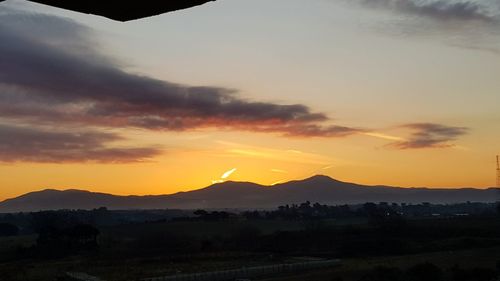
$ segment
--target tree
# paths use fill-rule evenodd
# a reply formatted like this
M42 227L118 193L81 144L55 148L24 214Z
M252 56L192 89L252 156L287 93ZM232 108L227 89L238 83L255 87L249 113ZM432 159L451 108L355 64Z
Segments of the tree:
M80 224L73 227L66 231L66 234L72 242L78 245L96 245L97 243L97 238L100 233L98 229L91 225L87 224Z
M200 209L198 210L196 210L193 214L197 216L203 217L207 216L208 212L204 210Z
M369 217L378 217L381 215L379 210L376 204L371 202L368 202L363 204L362 209L363 213Z

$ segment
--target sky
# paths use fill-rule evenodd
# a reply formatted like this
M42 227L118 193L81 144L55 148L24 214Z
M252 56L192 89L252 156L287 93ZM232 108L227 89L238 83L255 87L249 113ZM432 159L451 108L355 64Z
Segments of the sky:
M495 185L495 155L500 153L500 0L408 0L219 0L194 8L124 23L18 0L8 0L0 4L0 200L44 188L66 189L73 188L117 194L167 194L200 188L226 180L249 181L267 185L322 174L344 181L370 185L391 185L405 187L490 187Z

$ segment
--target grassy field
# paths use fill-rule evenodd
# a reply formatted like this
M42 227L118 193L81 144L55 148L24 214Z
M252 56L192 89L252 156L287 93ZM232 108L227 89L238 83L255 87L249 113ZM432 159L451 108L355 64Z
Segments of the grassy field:
M140 278L166 275L189 272L198 272L237 268L286 262L286 259L274 258L267 255L237 254L219 254L217 255L202 255L180 258L175 260L158 257L154 258L105 260L95 259L83 259L77 256L63 259L42 261L29 260L0 264L0 271L5 281L18 280L54 280L54 276L62 276L65 271L85 272L109 281L136 280ZM496 267L496 261L500 261L500 247L492 248L471 249L451 252L438 252L413 255L386 257L377 257L357 259L342 259L342 266L330 269L323 269L285 276L264 278L258 279L265 281L302 281L306 280L325 281L331 281L335 277L342 277L344 281L353 281L358 279L375 266L395 266L403 269L422 262L431 262L441 267L445 270L456 264L465 267ZM12 275L6 272L15 272Z
M444 270L448 270L455 265L465 268L482 267L495 268L500 259L500 247L485 248L456 251L438 252L410 255L356 259L343 259L340 267L330 269L318 270L285 276L258 279L264 281L305 281L309 280L313 281L332 281L336 277L340 277L345 281L354 281L360 278L370 270L377 266L387 266L405 269L419 263L430 262L440 267Z

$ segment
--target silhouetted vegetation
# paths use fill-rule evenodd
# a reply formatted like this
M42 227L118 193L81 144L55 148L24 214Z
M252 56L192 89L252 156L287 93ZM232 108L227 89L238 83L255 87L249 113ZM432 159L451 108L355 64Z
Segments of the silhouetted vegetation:
M352 205L329 206L305 201L300 204L283 205L273 210L251 210L238 213L225 210L167 211L112 211L102 208L88 211L78 210L65 210L3 215L0 219L6 228L16 226L20 243L0 249L1 261L23 264L26 259L36 264L50 260L63 260L75 266L71 259L92 262L93 266L115 268L122 266L118 260L133 261L133 267L127 268L127 276L146 277L144 269L154 265L162 267L162 275L201 269L168 269L164 265L191 264L196 262L214 264L210 270L218 270L221 264L264 264L283 261L292 257L303 256L319 258L368 259L383 257L457 251L469 249L498 249L500 245L500 222L496 213L496 205L469 203L450 205L436 205L428 204L404 205L381 202ZM467 281L476 276L482 280L497 276L497 269L460 267L444 267L429 263L419 263L402 267L380 266L354 277L333 276L339 280L356 281L385 280L402 280ZM107 280L126 280L112 277L119 272L112 270L98 274L109 274Z
M216 211L208 212L204 210L198 210L192 213L197 217L191 218L194 219L198 219L208 221L217 221L226 220L232 218L236 218L237 216L236 214L224 211Z

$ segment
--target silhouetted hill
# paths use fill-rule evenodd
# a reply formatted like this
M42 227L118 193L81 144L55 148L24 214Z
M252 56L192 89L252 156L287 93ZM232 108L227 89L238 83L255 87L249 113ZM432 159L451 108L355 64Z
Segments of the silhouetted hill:
M169 195L131 196L122 196L78 190L66 190L62 191L50 189L34 192L0 202L0 212L32 211L54 209L90 209L104 206L110 209L163 209L167 208L184 209L209 208L273 208L283 204L301 203L307 200L327 204L352 204L368 202L379 202L418 203L425 202L436 203L481 202L493 202L500 199L499 189L475 189L471 188L453 189L403 188L384 186L367 186L339 181L326 176L315 176L310 178L269 186L265 186L248 182L235 182L231 181L212 185L202 189L186 192L181 192Z

